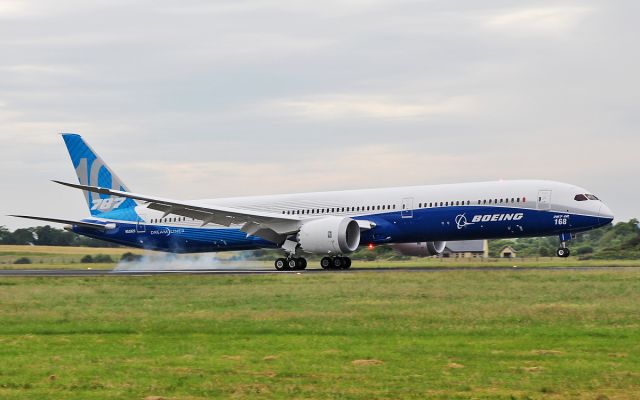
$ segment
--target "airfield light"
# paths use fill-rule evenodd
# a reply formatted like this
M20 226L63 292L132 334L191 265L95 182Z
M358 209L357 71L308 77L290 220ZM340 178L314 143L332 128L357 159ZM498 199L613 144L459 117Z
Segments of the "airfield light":
M369 250L373 250L374 248L374 244L370 243L368 246Z

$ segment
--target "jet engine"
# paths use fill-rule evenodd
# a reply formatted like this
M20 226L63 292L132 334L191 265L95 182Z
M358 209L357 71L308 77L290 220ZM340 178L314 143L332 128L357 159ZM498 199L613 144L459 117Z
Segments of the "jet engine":
M307 222L300 228L297 239L303 251L310 253L321 254L345 254L353 252L358 248L360 241L360 227L356 221L347 217L327 217L320 219L314 220Z
M446 246L446 241L438 241L436 242L403 243L393 244L392 248L402 254L402 255L420 257L426 257L433 256L441 254L444 250Z

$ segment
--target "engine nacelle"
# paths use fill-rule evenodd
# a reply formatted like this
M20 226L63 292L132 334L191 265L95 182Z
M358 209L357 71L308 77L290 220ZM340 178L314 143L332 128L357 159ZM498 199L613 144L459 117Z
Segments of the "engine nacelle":
M328 217L310 221L302 225L298 234L298 241L303 251L318 254L345 254L353 252L358 248L360 241L360 227L356 221L347 217Z
M392 245L392 248L402 254L402 255L418 257L426 257L433 256L441 254L444 250L446 246L446 241L438 241L436 242L403 243L395 244Z

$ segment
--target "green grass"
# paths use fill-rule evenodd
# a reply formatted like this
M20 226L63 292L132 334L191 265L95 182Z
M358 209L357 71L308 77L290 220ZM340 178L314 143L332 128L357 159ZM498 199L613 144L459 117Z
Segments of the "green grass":
M640 271L487 271L295 274L260 276L203 276L75 278L0 278L0 399L62 398L67 399L142 399L150 395L173 399L244 398L435 399L530 399L586 398L634 399L640 390Z
M96 269L112 269L117 261L121 258L122 254L129 252L142 255L143 251L135 249L117 248L99 248L77 247L51 246L29 246L7 245L0 245L0 269L85 269L89 268ZM87 264L81 263L82 256L88 255L95 256L99 254L109 255L115 261L114 263L98 264L93 263ZM29 258L32 264L14 264L16 260L23 257Z

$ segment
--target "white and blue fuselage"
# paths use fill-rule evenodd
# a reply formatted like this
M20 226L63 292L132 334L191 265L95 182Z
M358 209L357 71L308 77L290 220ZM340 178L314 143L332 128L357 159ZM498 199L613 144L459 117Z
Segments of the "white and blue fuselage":
M360 244L413 243L420 242L546 236L576 233L604 226L612 221L613 215L607 206L584 189L573 185L550 181L522 180L405 187L234 198L192 201L203 206L231 207L255 211L298 216L304 221L330 216L349 217L373 222L375 227L362 233ZM114 211L103 215L99 218L87 218L86 222L113 223L115 228L102 232L75 226L74 231L80 234L129 246L178 253L205 252L275 248L279 246L262 238L248 235L240 230L241 226L200 226L202 221L152 210L140 205L126 212ZM118 219L119 214L126 214L126 219Z

